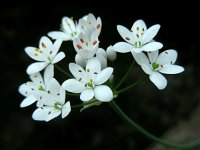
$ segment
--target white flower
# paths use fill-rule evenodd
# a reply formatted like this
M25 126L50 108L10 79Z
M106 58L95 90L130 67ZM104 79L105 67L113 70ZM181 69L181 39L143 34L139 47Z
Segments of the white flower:
M60 40L56 40L53 44L50 39L44 36L40 39L39 46L39 48L31 47L27 47L25 48L25 52L33 59L40 62L38 62L32 63L32 64L28 66L27 71L28 74L31 74L39 72L49 65L50 64L54 64L58 62L64 58L65 56L66 55L62 52L58 52L62 42Z
M70 79L65 81L62 85L64 89L70 92L75 93L81 93L80 98L83 101L88 101L92 99L94 97L98 100L103 102L107 102L112 100L113 98L113 93L111 89L107 86L105 85L101 85L104 83L109 79L113 72L113 68L109 67L106 68L101 71L101 65L97 58L91 58L87 63L85 71L82 67L74 63L70 63L69 66L70 71L73 75L76 78L74 79Z
M38 108L33 112L32 117L34 120L43 121L48 121L60 115L61 113L62 118L64 118L69 114L71 110L71 106L69 100L66 104L65 101L65 91L60 85L57 80L53 78L53 79L50 80L47 85L47 92L44 92L44 95L42 101L44 105L44 106Z
M98 36L97 32L93 32L89 38L88 37L84 35L80 35L79 37L74 39L73 42L74 47L76 51L82 58L87 59L91 58L95 55L97 50L99 46L99 43Z
M177 58L177 52L174 50L167 50L159 54L158 56L158 51L148 52L148 59L147 56L143 53L132 53L136 61L142 68L145 73L149 75L150 80L159 88L157 89L163 89L165 88L167 84L167 80L166 79L161 73L166 74L176 74L180 73L184 71L184 68L180 66L174 64Z
M54 74L54 66L52 65L50 65L45 69L44 74L44 80L42 77L40 73L36 73L31 75L30 76L31 81L29 81L21 85L20 86L18 90L20 94L21 94L26 97L22 102L21 101L20 107L24 107L28 106L37 101L37 106L42 106L41 100L43 95L42 92L45 91L46 91L46 87L49 81L53 78Z
M111 61L112 61L116 60L117 56L117 54L115 50L114 52L113 46L109 46L106 51L108 59Z
M160 25L158 24L151 26L148 30L143 20L137 20L133 25L131 29L132 30L129 30L123 26L119 25L118 24L117 29L122 38L127 42L119 42L114 45L113 48L115 51L123 53L132 52L139 53L142 51L147 51L145 52L152 51L153 51L161 49L163 46L163 44L162 43L153 41L153 39L156 35L158 32L160 28Z
M92 33L92 32L96 31L98 36L99 36L100 32L101 32L102 24L101 18L99 17L96 19L94 15L90 13L79 20L79 25L81 29L82 34L85 36L90 37Z
M73 39L78 37L81 33L80 27L77 23L77 22L72 19L71 19L68 17L63 17L62 20L61 31L54 31L47 33L49 34L47 35L53 39L58 39L64 41L73 40Z

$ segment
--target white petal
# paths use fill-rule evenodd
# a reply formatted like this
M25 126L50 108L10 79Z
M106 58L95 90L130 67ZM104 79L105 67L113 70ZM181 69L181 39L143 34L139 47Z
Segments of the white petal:
M120 42L116 43L113 47L113 50L121 53L125 53L129 52L133 50L134 46L128 43L124 42Z
M71 34L74 30L75 32L75 25L73 20L68 17L63 17L62 19L62 23L63 27L66 32Z
M54 74L54 66L50 64L45 70L44 73L44 80L46 86L48 82L53 78Z
M113 68L109 67L104 69L96 76L96 79L94 81L95 85L100 85L106 82L111 76L113 72Z
M33 64L29 65L26 71L29 75L35 73L39 72L45 68L49 63L47 62L37 62L35 63L31 63Z
M165 77L161 74L158 72L153 72L149 77L152 82L157 86L157 88L161 90L162 89L164 89L167 85L167 81Z
M151 26L144 34L142 38L142 44L145 44L149 42L155 37L158 32L160 28L160 25L158 24Z
M92 42L93 46L97 45L99 42L98 37L98 33L95 29L95 31L93 31L91 35L90 40Z
M50 110L46 119L46 123L47 122L53 119L61 114L61 110L58 110L53 108L51 112Z
M102 26L102 22L100 17L97 18L96 26L96 30L98 33L99 34L100 34Z
M71 40L72 36L71 38L71 35L60 31L51 31L53 32L49 32L48 35L50 37L53 39L56 39L57 41L57 39L65 41Z
M142 64L141 66L142 68L145 73L150 75L150 73L151 75L153 71L150 65L148 65Z
M86 65L86 72L87 72L92 75L94 74L98 74L101 70L101 65L98 59L96 58L91 58L93 59L89 59Z
M156 63L157 59L158 59L158 55L159 51L158 50L156 51L152 51L147 53L150 61L152 63Z
M52 52L50 55L54 57L55 57L55 56L58 52L61 46L62 42L62 40L56 40L53 45Z
M41 37L39 44L39 49L44 50L44 49L51 50L53 46L53 44L51 40L47 37L46 36L42 36L44 37Z
M103 69L107 67L107 60L103 55L99 54L97 54L96 57L99 61L101 65L101 69Z
M62 108L62 118L65 118L71 111L71 106L69 101L63 105Z
M85 82L86 84L87 80L87 75L84 69L80 66L74 63L70 63L69 65L69 69L72 74L76 79L82 81L80 82Z
M65 81L64 81L62 85L63 88L68 91L74 93L80 93L84 91L86 89L85 84L84 84L80 82L75 79L69 79Z
M108 102L112 100L113 98L113 92L112 91L108 86L104 85L99 85L101 86L96 86L94 90L95 98L100 101L104 102Z
M29 96L22 101L20 105L20 107L26 107L32 104L38 100L33 96L35 95L31 95Z
M25 52L26 52L28 56L37 61L46 61L47 59L43 53L43 51L34 47L27 47L25 48Z
M54 78L52 78L47 84L47 89L46 90L52 94L52 95L56 97L57 94L60 93L60 87L61 87L58 81Z
M62 60L65 56L64 52L59 52L54 58L52 62L52 64L54 64Z
M176 50L167 50L165 51L159 54L161 55L158 56L157 63L161 65L170 64L174 64L177 58L177 54L178 55Z
M42 108L38 108L33 112L32 117L34 120L43 121L45 121L48 116L49 111L53 110L52 109L52 107L40 107Z
M82 57L78 54L76 54L75 59L76 64L80 65L81 67L85 67L86 65L87 60Z
M91 89L87 89L85 90L81 93L80 98L82 101L87 101L91 100L94 96L94 91Z
M151 42L147 44L142 47L143 51L149 52L150 51L155 51L161 49L163 46L163 44L159 42Z
M105 50L102 48L98 48L96 54L97 55L102 55L106 58L104 59L107 59L107 55Z
M58 99L56 101L60 103L62 106L65 102L66 97L66 93L63 87L61 85L60 90L60 95Z
M40 85L42 84L43 86L43 79L40 73L33 73L35 74L31 74L30 77L32 81Z
M128 29L121 25L117 25L117 29L122 38L129 43L135 43L136 40L135 39L133 35Z
M20 94L21 94L26 97L36 93L38 92L38 87L39 85L37 83L33 82L27 82L21 85L20 86L18 90Z
M184 71L184 68L180 66L176 65L163 65L163 66L160 70L159 68L159 72L166 74L176 74L180 73Z
M143 27L145 32L147 29L145 22L143 20L139 19L140 20L135 21L131 29L133 32L134 32L138 31L137 28L138 26L139 28L139 32L141 30L143 30Z
M117 55L116 51L113 50L113 46L109 46L106 51L108 59L111 61L112 61L116 60L117 56Z
M135 60L139 65L146 64L146 65L149 64L149 61L147 57L143 52L139 53L136 53L132 52L132 54Z
M144 50L141 48L136 48L134 47L131 52L138 53L140 53Z

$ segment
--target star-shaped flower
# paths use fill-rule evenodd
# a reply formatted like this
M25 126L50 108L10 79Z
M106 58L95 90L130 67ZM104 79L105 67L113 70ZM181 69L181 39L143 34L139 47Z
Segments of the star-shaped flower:
M66 55L62 52L58 52L62 42L61 40L56 40L53 44L52 42L48 37L44 36L40 39L39 46L39 48L31 47L27 47L25 48L25 52L33 59L40 62L38 62L32 63L32 64L28 66L27 71L28 74L31 74L39 72L45 68L50 64L54 64L58 62L64 58L65 56Z
M41 101L41 100L43 97L43 91L46 91L46 87L49 81L53 78L54 74L54 69L53 65L50 65L45 69L44 74L44 78L42 77L40 73L31 74L30 77L30 79L33 81L29 81L21 85L20 86L18 90L20 94L21 94L26 97L22 102L21 101L20 107L24 107L28 106L37 101L37 106L40 107L43 105Z
M149 75L150 80L159 88L157 89L163 89L167 86L167 82L166 78L160 73L167 74L176 74L180 73L184 71L184 68L180 66L174 64L177 58L177 52L174 50L167 50L159 54L158 56L158 51L148 52L148 59L147 56L143 53L132 53L136 61L142 68L145 73Z
M90 13L79 20L79 25L81 29L82 34L88 37L90 37L92 33L92 32L96 31L98 36L99 36L100 32L101 32L102 24L101 18L99 17L96 19L94 15L91 13Z
M71 106L69 101L65 103L65 91L55 78L54 78L50 80L47 85L47 92L44 92L43 98L41 101L43 102L43 106L36 109L33 113L32 118L35 120L42 121L46 121L46 122L53 119L61 114L62 118L64 118L69 114L71 110Z
M118 25L117 28L118 31L121 36L126 42L119 42L114 45L113 48L116 51L122 53L132 52L139 53L143 51L149 52L147 51L153 51L161 49L163 46L163 44L162 43L153 41L153 39L156 35L158 32L160 28L160 25L158 24L154 25L147 29L146 25L143 20L137 20L133 25L131 29L132 30L130 30L125 27L121 25Z
M53 31L48 33L48 36L52 38L53 39L58 39L64 41L73 40L73 39L78 37L81 33L80 27L77 23L77 22L72 19L68 17L64 17L62 18L61 31Z
M75 93L81 93L80 98L83 101L88 101L92 99L94 97L98 100L103 102L107 102L112 100L113 98L113 93L111 89L106 85L101 85L104 83L110 78L113 72L113 68L109 67L105 68L106 69L101 70L101 65L98 59L97 58L93 58L93 59L88 60L85 71L81 66L80 66L74 63L70 63L69 66L70 71L73 75L76 78L74 79L70 79L65 81L62 85L64 89L70 92Z

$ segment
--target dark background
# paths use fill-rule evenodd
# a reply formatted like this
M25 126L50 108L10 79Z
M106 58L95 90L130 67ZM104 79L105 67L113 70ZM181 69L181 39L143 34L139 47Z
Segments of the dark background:
M73 16L75 20L91 12L96 16L100 16L103 23L103 27L100 36L100 47L106 48L110 45L122 40L116 29L116 25L120 24L130 28L135 20L139 19L143 19L146 23L148 27L157 23L161 24L161 28L155 39L164 44L164 49L175 48L179 53L177 63L185 67L185 72L178 75L167 75L168 85L165 90L160 91L149 81L139 85L128 93L120 95L116 100L126 113L130 115L135 121L149 131L159 136L170 127L175 126L178 120L189 117L198 105L200 96L199 89L200 74L199 57L200 53L199 44L199 18L197 4L191 1L186 3L182 2L178 4L169 1L155 2L152 1L148 3L140 1L128 2L124 1L118 2L113 2L109 5L103 1L77 1L73 3L69 1L65 3L59 2L49 2L45 4L41 2L35 2L27 1L26 4L9 4L0 6L0 34L1 86L0 90L1 94L0 125L0 149L5 150L20 150L27 149L34 150L51 149L55 148L59 149L63 146L67 149L98 149L141 150L148 146L151 142L139 133L123 122L107 104L103 104L98 107L94 107L80 113L79 110L73 110L68 117L62 120L57 118L47 123L34 121L30 118L35 108L34 105L21 109L19 105L23 98L17 91L19 85L29 80L28 76L25 72L27 66L33 61L25 54L24 49L27 46L37 46L41 36L46 35L50 31L59 30L62 16ZM131 54L119 54L115 65L116 81L123 75L133 59ZM66 53L66 59L59 64L67 69L67 63L73 61L75 53L71 42L64 42L61 49ZM135 67L130 79L126 84L139 78L143 73L139 67ZM65 79L59 72L54 72L61 84ZM79 103L78 99L73 97L67 97L74 103Z

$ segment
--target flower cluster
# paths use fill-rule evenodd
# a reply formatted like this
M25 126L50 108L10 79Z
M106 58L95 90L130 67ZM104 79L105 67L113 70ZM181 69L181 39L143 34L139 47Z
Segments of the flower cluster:
M112 67L108 67L108 61L115 61L117 57L117 52L122 53L131 52L135 61L139 64L145 73L149 75L149 79L156 85L158 89L164 89L167 84L167 79L160 73L169 74L176 74L184 71L183 67L174 64L177 58L177 53L174 49L164 51L159 54L159 50L163 47L163 44L154 40L154 38L160 29L160 25L156 24L147 29L146 25L143 20L138 20L135 22L130 30L121 25L117 25L117 30L125 42L119 42L113 45L108 46L106 50L100 47L99 37L102 27L102 22L100 17L96 18L93 14L89 14L76 21L68 17L62 17L61 31L53 31L48 33L49 37L45 36L41 37L38 48L30 46L25 48L25 51L29 57L36 61L27 67L27 73L31 80L19 86L19 92L26 98L21 102L20 107L26 107L36 102L36 109L32 115L33 120L48 121L60 115L63 119L70 113L71 109L70 98L65 96L71 93L80 95L80 99L83 103L83 107L81 110L95 105L99 105L104 102L109 102L118 95L113 86L114 69ZM60 51L61 44L65 41L72 41L76 54L74 58L74 62L69 63L69 70L72 75L68 74L67 70L62 70L56 63L60 62L65 57L65 53ZM68 78L61 84L54 78L54 67L66 74ZM40 74L43 70L43 76Z

